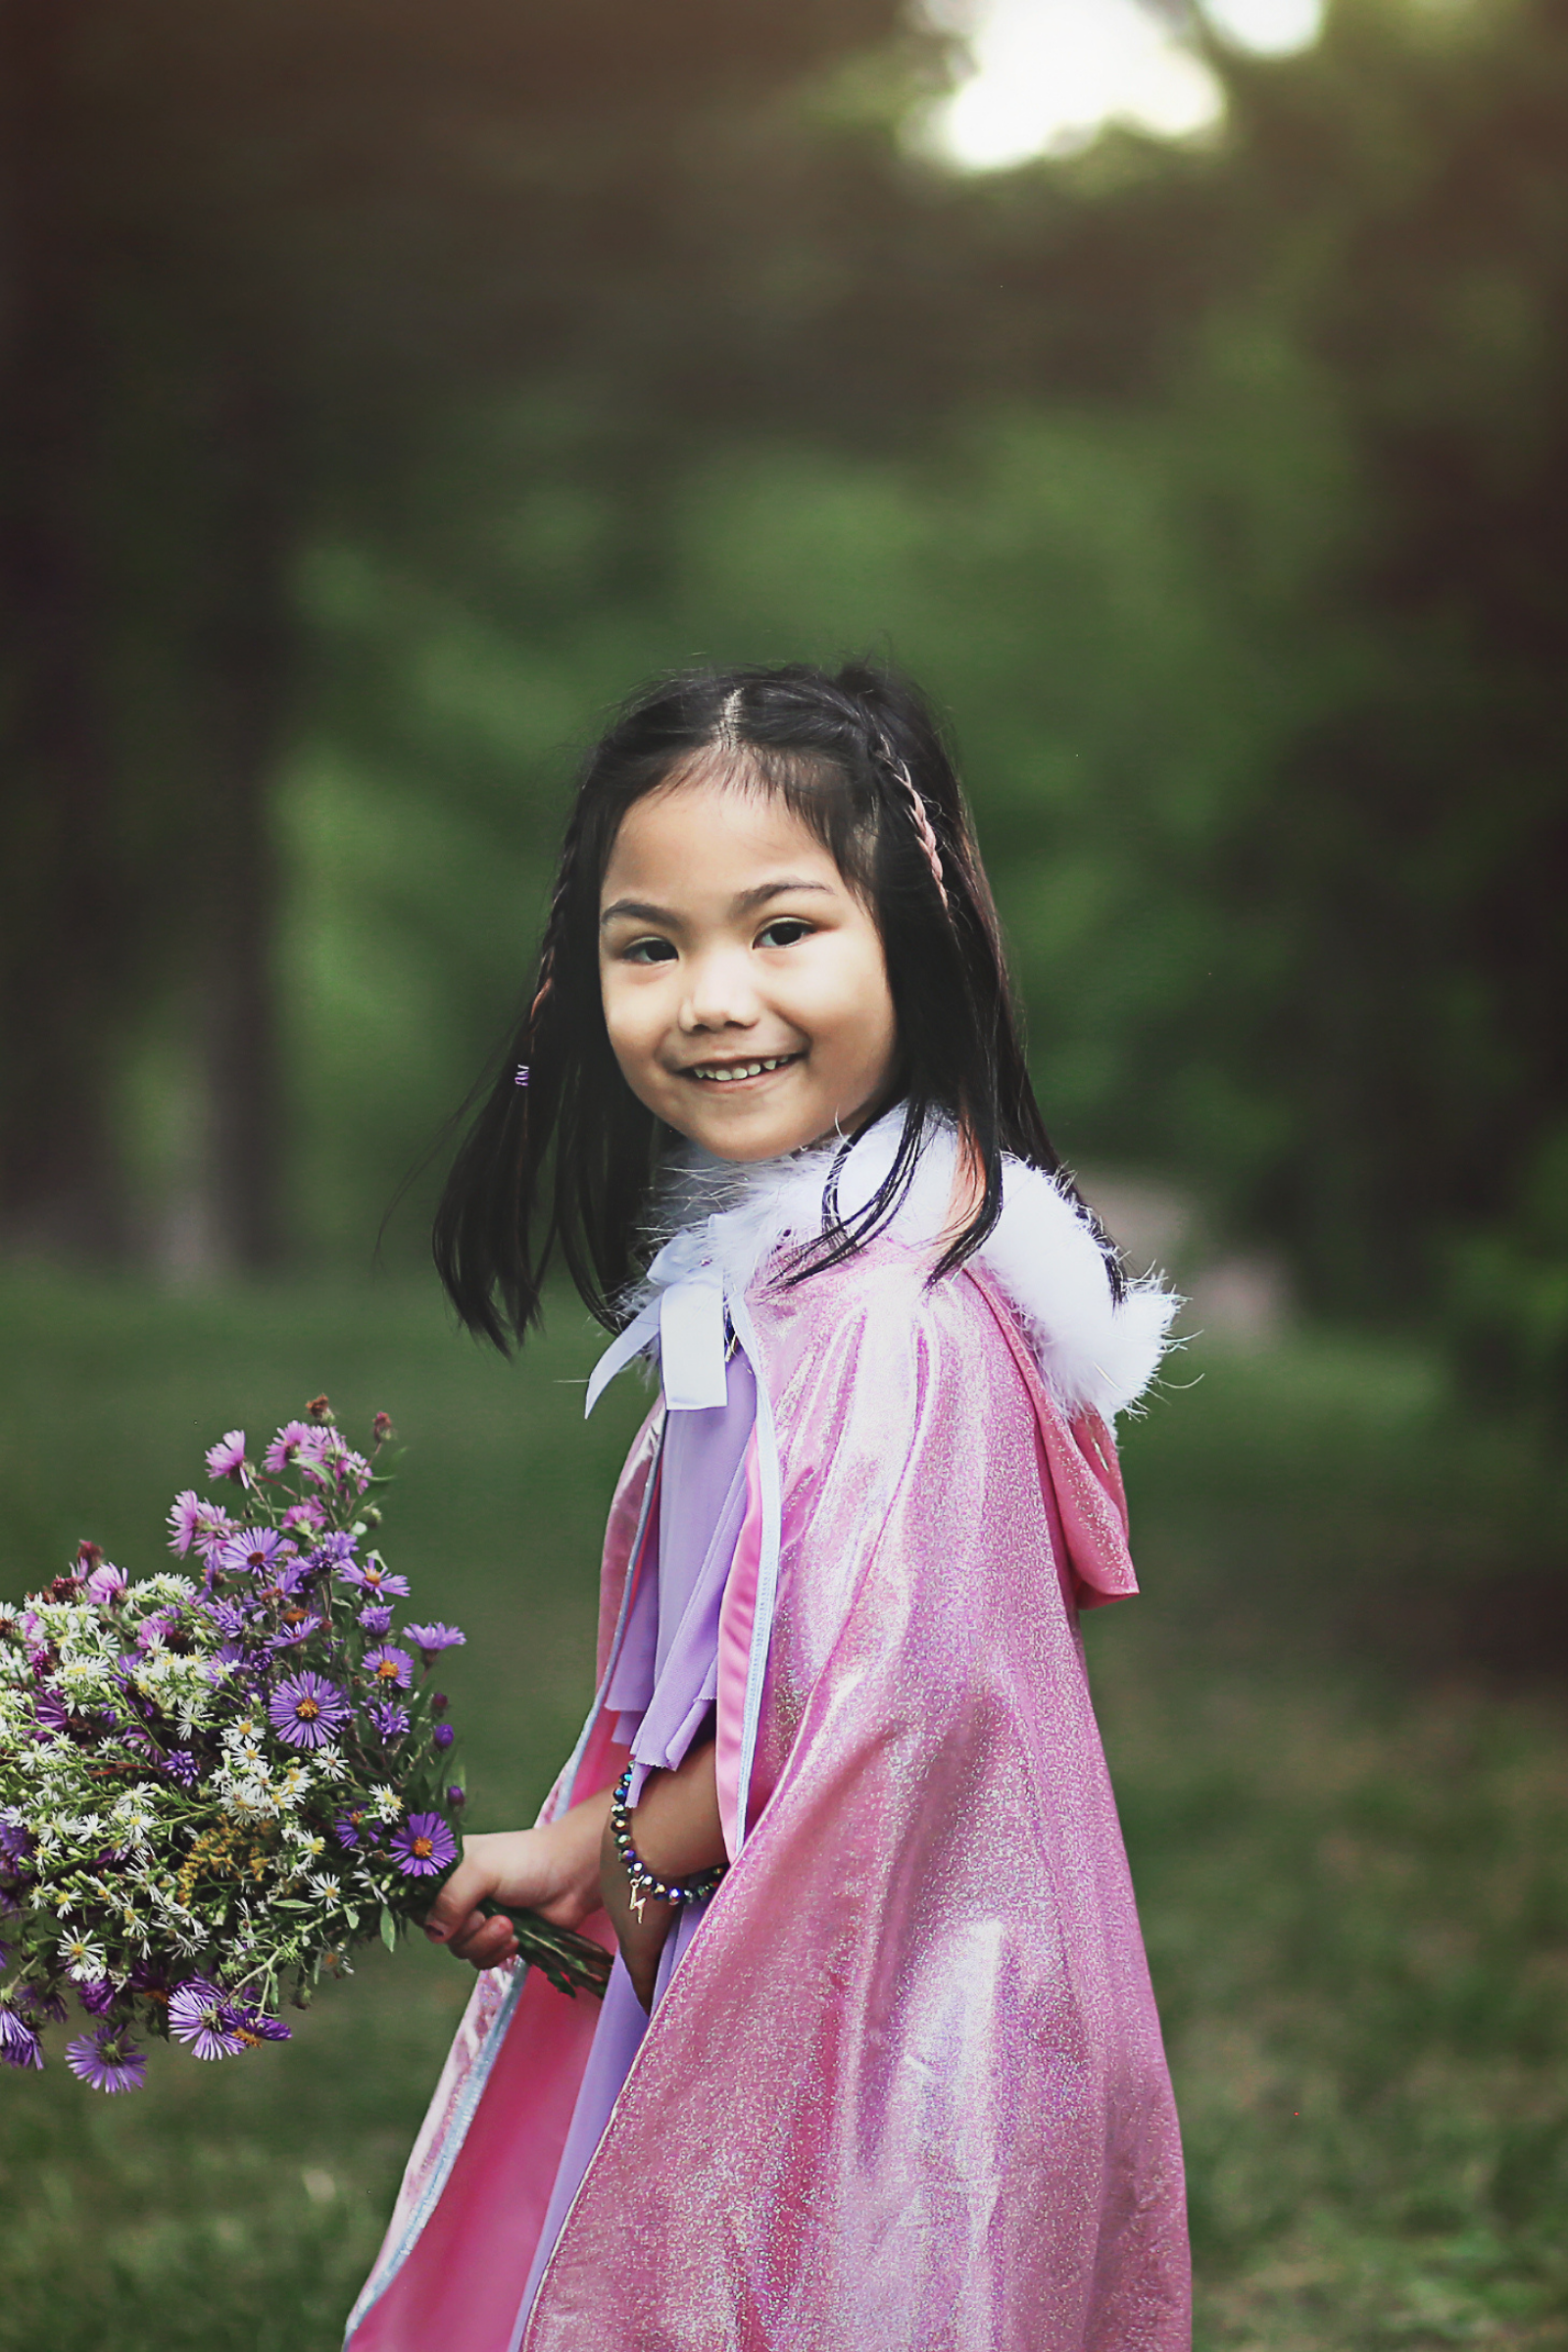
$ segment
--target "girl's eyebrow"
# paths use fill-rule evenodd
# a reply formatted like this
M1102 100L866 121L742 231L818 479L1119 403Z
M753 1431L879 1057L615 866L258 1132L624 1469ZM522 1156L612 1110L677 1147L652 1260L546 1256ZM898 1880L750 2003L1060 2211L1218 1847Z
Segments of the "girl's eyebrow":
M750 913L774 896L806 892L832 895L830 887L825 883L796 878L786 878L761 884L739 895L733 903L736 913Z
M748 914L775 896L805 892L832 895L830 886L824 883L798 878L785 878L760 884L741 894L731 903L735 914ZM647 902L624 899L613 902L604 909L600 918L601 929L616 919L632 919L660 924L666 928L678 928L681 918L671 910Z
M649 903L623 899L613 903L604 909L600 918L601 929L616 918L629 918L661 924L666 927L675 927L678 919L670 910Z

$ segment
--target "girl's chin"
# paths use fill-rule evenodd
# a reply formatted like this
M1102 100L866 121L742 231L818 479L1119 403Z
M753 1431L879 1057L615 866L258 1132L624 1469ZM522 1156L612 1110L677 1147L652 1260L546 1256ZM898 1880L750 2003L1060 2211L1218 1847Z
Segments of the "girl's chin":
M744 1165L786 1156L820 1139L814 1121L805 1126L767 1119L742 1121L719 1120L689 1123L681 1130L689 1139L718 1158Z
M758 1103L750 1115L743 1114L739 1103L730 1111L703 1117L688 1111L680 1121L671 1121L688 1140L718 1158L738 1164L751 1164L787 1156L811 1147L840 1140L859 1123L859 1116L846 1117L816 1104L807 1114L784 1115L783 1108Z
M716 1157L745 1164L788 1155L834 1133L833 1114L816 1105L804 1108L754 1098L750 1103L710 1102L707 1099L679 1104L681 1116L668 1120L683 1136Z

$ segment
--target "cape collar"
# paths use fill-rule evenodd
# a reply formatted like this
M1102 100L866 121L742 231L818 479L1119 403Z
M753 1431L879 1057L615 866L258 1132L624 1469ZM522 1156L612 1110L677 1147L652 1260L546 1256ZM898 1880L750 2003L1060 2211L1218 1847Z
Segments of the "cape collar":
M1002 1216L977 1255L1017 1317L1053 1400L1069 1416L1092 1409L1109 1421L1143 1396L1158 1366L1180 1299L1154 1272L1129 1282L1120 1300L1113 1297L1104 1252L1081 1208L1051 1177L1008 1155L1004 1162ZM633 1322L601 1365L603 1376L662 1335L667 1400L695 1406L722 1400L694 1332L710 1330L725 1298L744 1298L775 1252L820 1234L824 1194L840 1147L835 1141L778 1160L743 1166L689 1149L673 1162L661 1193L654 1239L662 1244L645 1280L628 1300ZM952 1125L940 1122L926 1136L908 1192L883 1232L903 1246L935 1250L949 1220L956 1145ZM839 1213L849 1217L867 1202L892 1164L904 1122L897 1106L864 1133L846 1159L838 1181Z

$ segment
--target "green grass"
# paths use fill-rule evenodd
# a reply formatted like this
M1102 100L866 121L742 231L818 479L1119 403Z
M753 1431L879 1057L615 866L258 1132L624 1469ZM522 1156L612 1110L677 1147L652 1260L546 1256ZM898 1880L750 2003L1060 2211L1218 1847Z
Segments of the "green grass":
M1507 1432L1466 1429L1419 1357L1365 1344L1305 1338L1265 1358L1194 1353L1200 1385L1160 1402L1125 1445L1146 1598L1088 1620L1089 1645L1185 2122L1204 2352L1358 2352L1361 2347L1568 2345L1568 1733L1549 1685L1512 1696L1477 1674L1466 1634L1560 1543L1561 1488ZM525 1367L507 1368L452 1335L430 1292L398 1284L174 1297L38 1277L0 1288L0 1594L39 1582L89 1533L134 1573L158 1562L163 1509L211 1438L234 1422L263 1431L324 1386L348 1427L386 1405L408 1445L385 1537L421 1608L466 1624L471 1640L446 1675L468 1753L478 1825L527 1817L573 1734L588 1692L598 1538L611 1478L640 1402L627 1382L583 1431L580 1386L596 1343L571 1306ZM354 1986L325 1993L287 2046L219 2068L160 2052L145 2093L103 2101L56 2068L0 2082L0 2347L5 2352L327 2352L368 2264L467 1980L459 1965L424 1946L368 1958Z

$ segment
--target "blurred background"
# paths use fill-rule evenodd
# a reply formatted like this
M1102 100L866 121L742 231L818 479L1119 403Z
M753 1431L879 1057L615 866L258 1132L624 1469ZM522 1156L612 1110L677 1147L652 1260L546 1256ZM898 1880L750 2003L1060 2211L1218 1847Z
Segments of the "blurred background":
M411 1445L388 1543L424 1607L470 1628L452 1677L484 1827L534 1806L586 1700L596 1532L635 1395L575 1428L593 1339L570 1298L519 1369L454 1337L424 1267L429 1165L381 1219L498 1043L525 980L576 755L623 692L662 665L871 652L909 667L950 718L1014 954L1048 1122L1136 1261L1167 1264L1189 1296L1186 1351L1125 1447L1148 1596L1088 1630L1190 2145L1202 2346L1568 2345L1568 1726L1562 1440L1568 1417L1568 0L0 0L0 1591L40 1583L88 1533L135 1572L158 1566L162 1507L223 1427L279 1420L325 1385L349 1425L385 1405ZM96 2101L60 2071L0 2083L0 2344L42 2348L329 2346L372 2249L463 1987L449 1959L411 1951L322 2006L287 2049L213 2073L171 2059L137 2099Z

